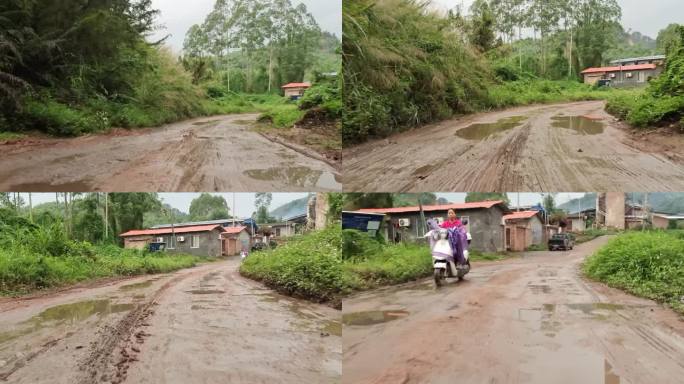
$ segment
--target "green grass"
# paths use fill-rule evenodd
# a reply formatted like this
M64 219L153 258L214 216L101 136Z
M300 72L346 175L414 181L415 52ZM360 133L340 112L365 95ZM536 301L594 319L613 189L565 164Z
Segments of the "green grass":
M680 130L684 130L684 121L678 120L683 116L684 106L684 96L669 96L663 95L656 97L649 93L642 90L634 90L634 91L613 95L609 99L606 108L608 112L621 119L638 128L644 128L661 126L664 123L678 123Z
M341 231L338 227L331 227L324 230L311 233L293 238L286 243L274 249L252 254L243 262L240 268L240 273L244 276L257 280L282 293L319 302L329 302L337 307L341 307L341 296L349 290L349 286L341 272L342 261L340 249Z
M23 134L12 132L4 132L0 131L0 141L9 141L22 139L26 136Z
M625 290L633 294L655 300L669 305L680 313L684 314L684 253L684 231L648 231L644 232L626 232L611 240L597 252L586 260L583 266L584 273L591 278L604 282L611 286Z
M346 276L344 280L350 283L349 288L353 290L364 290L386 285L399 284L429 276L433 270L430 249L426 244L385 244L384 240L370 238L364 233L353 230L343 230L342 252L344 260L343 272ZM498 261L509 256L504 253L493 253L470 250L470 261Z
M42 289L67 285L93 279L118 276L130 276L147 274L164 273L194 266L201 260L197 257L188 255L170 255L158 253L151 254L135 250L125 250L116 246L107 246L93 247L89 245L83 245L89 250L83 253L55 256L38 254L26 249L19 248L11 250L5 249L0 249L0 295L10 295L23 294Z
M534 104L538 104L568 102L590 100L601 100L630 92L613 88L597 88L575 81L555 81L547 80L531 79L506 82L494 86L489 89L489 106L496 108L501 108Z
M588 229L580 233L572 233L575 237L575 243L578 244L584 243L600 237L600 236L613 235L617 234L618 232L614 230L598 229Z

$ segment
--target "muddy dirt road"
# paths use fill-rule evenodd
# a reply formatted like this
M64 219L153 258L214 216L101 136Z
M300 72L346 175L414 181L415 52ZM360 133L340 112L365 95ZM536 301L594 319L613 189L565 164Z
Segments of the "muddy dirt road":
M62 383L66 384L109 383L332 383L341 381L341 330L339 311L278 295L257 283L240 277L237 271L237 260L209 264L163 276L148 276L86 289L76 289L32 300L3 300L0 304L0 381L11 383Z
M619 127L619 123L604 111L604 101L590 101L573 103L515 108L499 112L483 113L435 124L348 149L343 152L343 182L345 190L374 192L495 191L599 191L614 190L665 191L684 190L684 138L657 133L642 137L635 137Z
M435 291L431 281L370 292L345 300L343 310L343 347L344 383L540 383L603 383L607 384L646 383L680 383L684 374L684 320L673 312L648 300L640 299L580 278L578 267L581 260L607 240L603 238L579 245L570 252L538 252L523 258L494 263L478 263L463 283L453 282Z
M135 130L118 130L108 135L94 135L72 139L44 139L0 146L0 190L36 192L77 191L169 191L317 191L342 190L337 171L327 163L307 156L286 146L272 142L249 129L257 114L206 117L167 125L163 127Z

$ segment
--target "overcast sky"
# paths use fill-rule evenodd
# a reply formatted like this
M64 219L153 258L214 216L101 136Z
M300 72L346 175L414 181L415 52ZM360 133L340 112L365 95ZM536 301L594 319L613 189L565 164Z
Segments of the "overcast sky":
M152 0L153 7L161 12L158 18L157 23L165 27L157 32L148 40L160 39L168 34L172 35L167 39L166 44L171 46L176 54L181 52L186 32L192 25L202 23L213 7L215 0L196 0L190 1L168 0ZM304 3L309 11L314 17L322 29L334 33L340 38L342 30L341 24L342 20L341 0L290 0L294 6Z
M231 211L237 213L237 216L243 218L250 217L256 209L254 203L255 193L235 193L235 209L233 209L233 193L210 193L213 195L220 195L224 197ZM192 200L200 195L199 193L158 193L163 202L168 204L175 208L187 213ZM307 196L309 193L272 193L271 211L276 208L291 201ZM42 203L55 201L55 193L32 193L32 199L34 206ZM23 199L28 203L28 194L22 194Z
M680 0L652 0L648 1L640 0L618 0L618 4L622 7L622 25L627 30L638 31L655 39L659 31L671 23L684 24L684 1ZM465 12L475 0L432 0L435 5L442 9L449 9L454 7L459 4L463 4Z

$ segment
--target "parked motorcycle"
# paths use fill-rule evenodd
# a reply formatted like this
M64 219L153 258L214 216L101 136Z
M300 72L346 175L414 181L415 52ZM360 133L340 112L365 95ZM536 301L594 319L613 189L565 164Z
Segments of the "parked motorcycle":
M459 282L470 271L470 267L468 247L470 236L466 233L464 228L456 228L448 230L440 227L434 220L428 220L428 224L431 229L425 236L429 239L433 263L433 276L436 287L440 287L447 278L458 278ZM462 255L464 262L460 264L456 263L456 259Z

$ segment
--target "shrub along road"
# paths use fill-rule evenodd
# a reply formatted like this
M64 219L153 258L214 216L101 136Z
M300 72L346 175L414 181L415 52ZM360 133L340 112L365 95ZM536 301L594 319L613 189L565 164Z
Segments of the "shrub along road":
M399 134L386 139L363 144L344 151L344 189L350 191L400 191L411 192L443 190L482 191L522 190L527 191L590 190L614 190L667 191L684 189L684 137L654 133L636 139L619 127L614 118L605 112L603 101L582 102L522 107L495 112L477 114L460 119L450 120Z
M342 383L450 383L454 382L481 383L545 383L556 382L579 383L678 383L684 375L684 323L676 313L657 304L584 279L580 275L580 263L608 241L606 236L576 246L572 252L530 252L522 258L492 263L476 263L464 282L452 282L435 291L430 281L382 289L357 295L344 301L343 314L343 363L345 371Z
M341 381L341 330L338 311L329 307L281 296L258 283L238 276L236 259L208 264L161 276L153 276L71 290L30 299L1 299L0 305L0 381L11 383L185 383L192 382L215 383L327 383Z
M341 190L336 170L324 162L307 156L286 146L275 143L252 131L250 127L257 114L205 117L172 124L157 128L130 130L117 130L105 135L94 135L70 139L49 139L25 140L0 146L0 189L42 192L71 191L184 191L191 190L214 191L240 191L269 190L288 191Z

